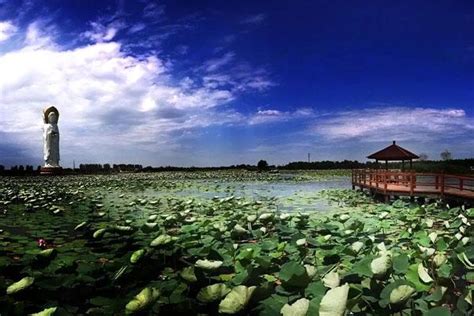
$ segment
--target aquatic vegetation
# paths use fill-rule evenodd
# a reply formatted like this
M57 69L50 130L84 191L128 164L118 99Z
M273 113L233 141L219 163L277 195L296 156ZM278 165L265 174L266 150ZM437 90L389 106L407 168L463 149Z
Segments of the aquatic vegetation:
M283 213L277 206L278 198L235 195L236 186L247 186L244 180L233 180L236 185L223 184L231 177L239 178L238 173L214 173L213 181L204 180L208 173L129 174L113 176L85 176L53 178L0 178L0 303L0 315L56 315L179 314L322 315L343 315L349 310L354 315L402 314L407 315L465 315L472 311L473 272L474 266L473 227L474 209L447 206L440 203L419 205L400 199L390 205L376 203L362 193L350 190L327 190L308 197L310 201L327 198L333 206L332 211L298 210ZM222 194L216 197L201 195L215 185ZM253 175L252 181L287 181ZM182 190L193 190L194 194L179 195Z

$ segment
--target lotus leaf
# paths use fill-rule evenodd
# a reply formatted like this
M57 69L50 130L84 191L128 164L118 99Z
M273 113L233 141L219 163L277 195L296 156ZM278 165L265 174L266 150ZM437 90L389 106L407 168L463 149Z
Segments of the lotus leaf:
M14 294L20 292L29 287L33 284L35 279L32 277L24 277L19 281L12 284L7 288L6 293L10 295L10 294Z
M148 308L157 300L160 295L160 291L155 288L146 287L138 294L126 305L125 310L125 314L133 314L144 310Z
M321 301L319 309L319 316L343 316L345 312L348 296L349 290L349 286L347 283L343 285L329 290L324 296Z
M255 286L248 287L241 285L232 289L230 293L220 302L219 307L219 313L228 314L234 314L244 309L249 301L252 295L256 288Z
M217 283L219 284L215 284L202 288L199 292L197 296L197 299L202 302L207 303L215 301L220 299L226 295L231 291L226 285L222 283Z
M286 303L281 310L281 314L284 316L306 316L309 306L310 301L306 298L302 298L290 305Z
M207 260L197 260L195 264L195 267L205 270L215 270L221 267L223 263L222 261L213 260L209 260L205 259Z

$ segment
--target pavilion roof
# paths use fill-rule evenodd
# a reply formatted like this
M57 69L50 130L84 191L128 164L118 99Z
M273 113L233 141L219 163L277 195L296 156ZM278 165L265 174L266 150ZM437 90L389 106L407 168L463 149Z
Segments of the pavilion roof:
M396 160L408 160L417 159L420 157L415 154L397 145L395 141L393 141L393 144L383 149L368 156L367 158L371 159L391 161Z

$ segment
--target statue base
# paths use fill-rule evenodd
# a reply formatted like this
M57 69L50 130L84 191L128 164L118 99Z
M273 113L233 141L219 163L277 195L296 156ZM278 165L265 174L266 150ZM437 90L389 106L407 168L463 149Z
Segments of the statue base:
M40 175L59 175L63 174L63 169L60 167L41 167L40 170Z

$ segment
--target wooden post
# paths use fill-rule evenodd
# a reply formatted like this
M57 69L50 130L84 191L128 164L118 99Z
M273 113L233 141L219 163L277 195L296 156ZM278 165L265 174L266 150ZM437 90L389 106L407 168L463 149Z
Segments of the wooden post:
M445 186L445 177L443 172L440 177L440 182L441 194L442 198L444 196Z
M439 175L436 175L435 178L435 188L436 190L439 189Z
M460 189L462 192L464 184L463 182L463 178L460 178Z

